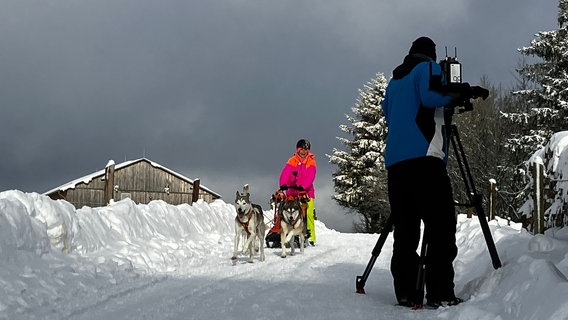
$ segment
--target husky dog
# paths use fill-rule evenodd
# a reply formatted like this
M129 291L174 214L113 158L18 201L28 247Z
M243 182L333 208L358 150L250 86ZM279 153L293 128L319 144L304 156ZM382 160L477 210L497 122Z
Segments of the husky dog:
M281 255L282 259L286 257L286 244L289 243L291 248L291 255L295 255L295 241L291 241L296 234L300 239L300 252L304 253L304 246L306 227L303 216L301 204L299 198L295 197L288 197L281 205L280 209L281 227L280 233L281 239L281 246L282 250Z
M235 204L237 215L235 218L235 239L233 255L231 259L236 260L237 256L239 241L243 235L246 240L243 247L249 254L249 262L253 263L253 256L255 252L255 244L260 243L259 247L260 253L260 262L265 260L264 248L263 244L266 227L264 220L263 211L260 205L254 204L250 202L250 193L243 194L237 191L236 194Z

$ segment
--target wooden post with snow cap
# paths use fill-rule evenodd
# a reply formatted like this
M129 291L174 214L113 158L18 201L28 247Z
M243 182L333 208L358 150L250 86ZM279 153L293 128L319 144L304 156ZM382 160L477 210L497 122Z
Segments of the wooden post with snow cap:
M544 175L544 164L535 162L533 166L534 195L533 199L534 203L533 226L534 233L544 234Z
M192 203L197 202L198 198L199 200L200 188L200 180L199 178L195 178L193 182L192 199Z
M250 185L246 184L243 187L243 191L242 193L245 197L248 193L249 195L249 186Z
M115 191L114 180L115 164L113 160L109 160L105 168L104 185L104 203L108 205L109 203L110 205L111 200L114 200L114 193Z

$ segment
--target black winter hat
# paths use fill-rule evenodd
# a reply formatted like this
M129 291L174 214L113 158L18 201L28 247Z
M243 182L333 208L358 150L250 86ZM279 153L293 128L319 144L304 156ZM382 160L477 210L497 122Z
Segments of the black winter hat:
M311 144L310 146L310 142L306 139L301 139L297 142L296 147L297 148L302 148L310 150Z
M409 51L409 54L414 54L416 53L423 54L431 58L435 61L436 59L436 46L434 42L429 38L424 36L417 39L413 42L411 47Z

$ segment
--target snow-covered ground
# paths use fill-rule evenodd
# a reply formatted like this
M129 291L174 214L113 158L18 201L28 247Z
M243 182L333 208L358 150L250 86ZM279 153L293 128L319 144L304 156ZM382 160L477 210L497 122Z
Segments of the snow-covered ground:
M74 209L68 202L52 200L42 195L13 190L0 193L0 319L9 319L304 319L316 320L343 319L516 319L568 319L568 229L551 230L545 235L532 236L517 225L508 226L505 220L491 221L490 226L504 267L493 269L477 218L469 219L460 215L457 235L459 252L456 262L456 293L467 301L457 306L435 310L413 310L396 306L389 269L392 241L389 237L365 286L366 294L355 294L355 278L365 270L378 235L341 233L328 229L321 221L317 221L318 246L307 248L304 253L282 259L278 249L266 249L266 262L246 263L246 256L240 256L236 264L232 264L234 206L221 201L174 206L157 201L142 206L125 199L106 207ZM267 221L273 216L268 209L265 213ZM325 212L318 213L325 221Z

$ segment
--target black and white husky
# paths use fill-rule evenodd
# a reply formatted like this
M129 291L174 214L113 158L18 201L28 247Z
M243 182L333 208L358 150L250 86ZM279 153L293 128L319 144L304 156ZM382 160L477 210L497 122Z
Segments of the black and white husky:
M280 213L281 225L280 233L281 239L281 246L282 250L281 255L282 259L286 257L286 244L289 243L291 250L291 255L295 255L295 241L290 241L297 235L300 239L299 243L304 244L306 228L302 213L302 209L300 201L297 197L288 197L281 205L279 215ZM300 245L300 252L304 253L304 246L305 245Z
M237 191L236 194L235 205L237 213L235 220L235 239L232 260L237 260L238 246L241 238L246 239L243 248L243 253L248 251L249 255L249 262L253 263L253 256L256 250L255 249L256 244L259 244L260 256L260 261L265 261L264 246L263 244L266 228L264 221L263 211L260 205L254 204L250 202L250 194L248 193L243 194Z

